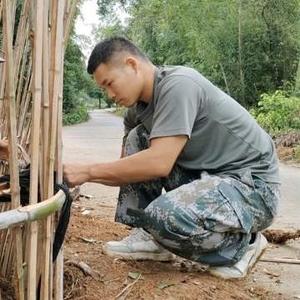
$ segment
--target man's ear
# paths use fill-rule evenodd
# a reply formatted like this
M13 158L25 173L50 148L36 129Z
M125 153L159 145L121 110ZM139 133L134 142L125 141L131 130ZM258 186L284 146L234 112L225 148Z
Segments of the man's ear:
M126 65L130 67L136 72L137 72L138 68L138 61L135 57L131 56L127 56L129 57L126 57L125 62Z

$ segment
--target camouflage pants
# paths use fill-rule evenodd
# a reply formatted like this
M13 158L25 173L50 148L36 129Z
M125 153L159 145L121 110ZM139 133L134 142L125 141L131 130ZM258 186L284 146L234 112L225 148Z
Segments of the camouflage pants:
M247 185L242 181L231 177L211 175L205 172L186 170L176 164L171 173L168 177L150 181L121 186L115 220L134 227L141 227L150 232L157 242L170 251L182 257L195 261L211 265L232 265L240 259L247 249L252 233L258 232L270 225L275 215L279 198L279 186L275 184L268 184L257 178L253 178L249 172ZM139 125L129 133L125 147L126 154L130 155L149 147L149 136L144 127Z

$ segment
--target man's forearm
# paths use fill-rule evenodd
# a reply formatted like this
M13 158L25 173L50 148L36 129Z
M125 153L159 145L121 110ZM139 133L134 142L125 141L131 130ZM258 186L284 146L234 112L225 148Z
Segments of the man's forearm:
M66 181L71 186L79 185L85 182L96 182L113 186L118 186L131 183L147 181L153 179L168 176L174 165L179 154L185 145L187 138L186 136L178 136L174 137L168 137L153 139L150 147L146 149L131 155L112 162L85 165L75 164L66 164L64 167L64 177Z
M148 149L140 152L127 157L125 157L113 162L103 163L91 165L89 167L89 177L88 181L96 182L108 185L117 186L130 183L145 181L164 176L165 174L163 170L163 162L161 162L159 157L152 153Z

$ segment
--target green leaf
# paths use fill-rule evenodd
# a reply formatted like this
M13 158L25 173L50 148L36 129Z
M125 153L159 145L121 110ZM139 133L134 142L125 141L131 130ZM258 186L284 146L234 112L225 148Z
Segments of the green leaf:
M161 282L158 286L158 288L162 290L171 286L172 286L176 285L173 283L169 283Z
M142 275L140 274L142 273L136 272L129 272L128 275L128 277L135 280Z

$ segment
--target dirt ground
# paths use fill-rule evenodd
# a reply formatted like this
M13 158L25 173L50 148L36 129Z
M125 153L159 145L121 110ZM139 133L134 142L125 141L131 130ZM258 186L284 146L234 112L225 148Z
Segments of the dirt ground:
M183 260L178 259L171 263L123 261L111 258L102 253L102 244L107 241L120 239L129 233L129 228L114 222L107 216L99 216L81 215L85 211L80 202L74 205L71 222L65 245L65 269L64 276L65 282L64 299L191 299L289 299L282 295L274 293L256 285L254 286L246 280L232 281L224 281L211 276L201 269L201 266L194 266ZM87 265L81 266L82 262ZM277 276L275 273L270 276Z

